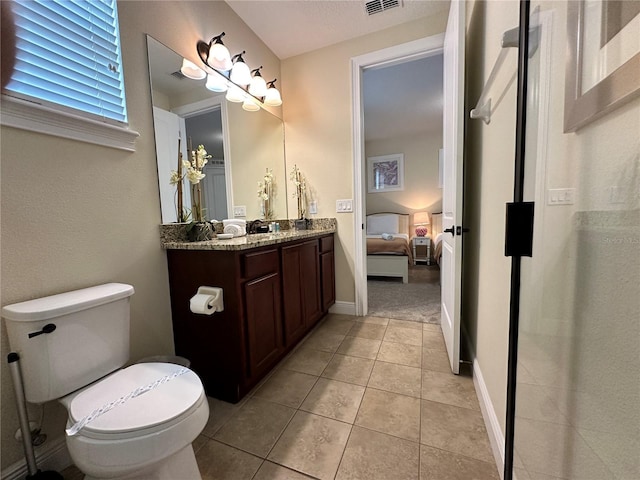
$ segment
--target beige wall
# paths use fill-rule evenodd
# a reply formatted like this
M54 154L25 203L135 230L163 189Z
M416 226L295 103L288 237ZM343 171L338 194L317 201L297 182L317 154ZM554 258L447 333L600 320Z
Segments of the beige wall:
M160 209L147 63L145 34L149 34L181 54L196 60L195 42L226 31L225 43L232 51L246 49L248 64L262 63L266 71L279 73L279 61L233 12L224 2L118 2L128 109L131 127L139 132L135 154L4 127L0 131L2 136L1 153L2 232L1 241L2 305L110 281L131 283L136 291L131 304L131 360L154 354L172 353L173 349L166 258L159 244ZM2 362L1 404L2 444L2 469L23 458L21 445L12 438L18 426L12 388L6 362ZM48 443L62 435L66 414L54 401L46 405L46 423L43 430L48 436ZM3 356L10 351L3 324L1 343ZM39 409L33 408L30 413L36 421L40 415Z
M638 220L640 181L640 100L636 99L573 133L563 133L565 66L566 2L540 2L543 12L551 12L552 28L548 76L541 76L538 58L530 62L530 91L539 94L549 88L548 113L542 108L538 96L529 105L526 166L527 200L537 200L533 259L523 259L518 398L520 413L516 425L516 447L522 467L557 478L610 478L636 478L640 472L637 461L619 461L637 456L639 377L627 374L638 370L638 312L640 308L640 227ZM503 257L505 203L512 200L515 141L515 84L504 88L516 67L515 48L502 68L493 98L503 97L488 126L477 120L467 120L465 191L465 223L472 231L465 237L463 321L504 434L510 259ZM518 2L475 2L467 5L467 105L472 108L499 53L501 32L518 24ZM576 199L574 205L548 206L545 191L550 188L575 188ZM610 186L623 187L618 203L610 201ZM542 179L537 192L533 183L537 174Z
M336 295L338 301L355 302L354 273L354 214L335 214L335 200L353 198L357 194L354 190L352 147L350 58L410 41L442 33L446 26L447 13L427 19L423 19L287 59L282 62L283 87L283 112L285 121L287 168L289 173L293 165L297 164L307 179L318 205L318 217L337 217L338 230L336 246ZM288 202L289 218L296 216L295 202Z
M365 143L365 157L387 155L397 153L404 153L404 190L400 191L377 193L368 193L366 197L366 213L386 212L411 213L419 211L427 211L431 213L441 212L442 206L442 189L438 187L438 152L442 145L442 128L435 131L426 132L422 134L383 140L373 140ZM366 171L364 177L366 183Z

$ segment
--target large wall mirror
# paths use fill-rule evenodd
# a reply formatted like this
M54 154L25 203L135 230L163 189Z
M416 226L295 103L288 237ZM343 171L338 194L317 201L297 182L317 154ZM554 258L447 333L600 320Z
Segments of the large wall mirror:
M163 223L177 222L176 187L170 184L170 172L178 167L178 144L186 160L189 140L195 149L199 144L204 145L211 158L204 171L205 177L202 181L203 203L206 210L206 218L220 220L234 217L234 207L245 207L247 220L263 218L262 203L257 196L258 182L262 180L268 168L272 171L276 186L272 206L274 218L287 218L286 176L284 142L284 126L282 120L272 113L262 109L253 113L243 110L241 104L226 101L224 94L217 94L206 89L204 80L192 80L181 75L182 56L148 35L147 40L160 194ZM189 183L185 178L184 189L184 204L188 209L191 204Z

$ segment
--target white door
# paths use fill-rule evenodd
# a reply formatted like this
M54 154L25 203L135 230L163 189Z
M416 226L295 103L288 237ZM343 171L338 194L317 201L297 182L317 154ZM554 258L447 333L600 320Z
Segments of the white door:
M464 112L464 57L465 35L465 3L459 0L452 0L444 42L443 125L444 180L443 189L443 213L442 222L444 231L450 231L443 235L441 266L442 301L441 308L441 326L452 370L454 374L459 374L460 344L461 263L462 259L462 187ZM460 227L457 235L456 227Z
M177 210L176 187L169 183L172 170L176 170L178 165L178 138L185 138L184 131L184 120L177 115L153 106L157 163L161 204L162 223L171 223L177 221ZM190 208L190 196L187 180L183 187L183 199L185 208ZM187 152L185 142L180 142L183 158L187 158Z

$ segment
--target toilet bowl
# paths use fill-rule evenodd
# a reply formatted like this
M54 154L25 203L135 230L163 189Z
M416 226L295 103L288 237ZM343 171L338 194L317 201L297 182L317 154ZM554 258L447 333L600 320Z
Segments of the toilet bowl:
M86 479L112 478L125 479L200 479L191 444L205 426L209 415L208 403L201 382L195 373L179 365L162 363L146 363L133 365L118 371L80 391L59 400L67 409L69 415L67 430L100 407L126 396L140 387L152 385L160 379L174 378L113 408L85 425L76 434L67 434L67 446L76 466L87 475Z
M131 285L110 283L6 306L1 308L12 350L20 355L26 401L39 404L57 399L66 407L68 414L66 437L68 449L74 464L90 479L197 480L201 478L191 443L205 427L210 411L201 381L195 373L183 365L159 362L141 363L122 368L127 363L129 352L130 298L135 291Z

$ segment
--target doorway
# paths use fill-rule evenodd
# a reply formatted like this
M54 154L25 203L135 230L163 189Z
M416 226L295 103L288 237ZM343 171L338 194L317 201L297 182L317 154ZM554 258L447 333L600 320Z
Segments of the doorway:
M442 186L439 180L439 152L442 147L442 95L443 55L439 53L416 58L402 59L391 65L374 65L365 67L362 72L363 96L364 152L366 168L362 173L367 192L363 203L367 241L367 315L438 324L440 320L440 269L434 255L435 239L438 233L437 218L442 212ZM389 214L398 214L400 220L397 231L392 226L382 242L372 222ZM396 185L380 189L387 158L392 162L401 162ZM405 263L406 275L398 276L395 261ZM405 255L398 255L398 242L405 246ZM389 252L395 256L387 258Z

